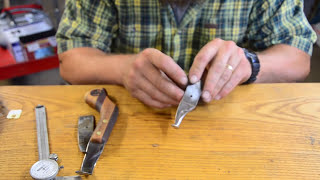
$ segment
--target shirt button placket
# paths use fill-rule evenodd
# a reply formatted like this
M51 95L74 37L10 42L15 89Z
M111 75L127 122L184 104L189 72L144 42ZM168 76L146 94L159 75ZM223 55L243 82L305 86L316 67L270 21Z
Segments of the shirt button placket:
M178 61L180 55L181 47L181 32L179 29L175 35L174 34L173 44L174 50L173 55L173 59L176 61Z

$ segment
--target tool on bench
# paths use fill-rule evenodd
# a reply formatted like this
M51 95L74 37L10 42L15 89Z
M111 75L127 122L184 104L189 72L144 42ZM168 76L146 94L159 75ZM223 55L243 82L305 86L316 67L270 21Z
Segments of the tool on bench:
M94 130L95 117L92 115L88 115L90 116L80 116L78 122L78 141L79 149L80 151L85 153L86 152L86 148L92 134Z
M30 171L30 175L35 179L39 180L64 179L68 180L66 179L74 180L81 179L80 176L75 176L55 177L58 173L60 168L57 162L58 158L57 154L50 154L49 151L49 144L48 137L47 122L46 111L45 106L41 105L39 105L35 108L37 131L38 150L39 160L31 167Z
M175 118L175 123L171 125L178 129L183 119L186 115L189 112L195 109L201 96L201 81L200 81L196 83L191 85L188 85L185 92L183 97L178 106Z
M111 132L116 122L118 115L119 111L117 106L109 99L107 91L103 88L101 89L95 89L90 91L85 95L85 99L86 103L93 108L100 112L100 120L97 125L88 143L86 148L86 152L80 170L75 173L86 175L91 175L95 166L97 161L102 153L105 145L107 142Z

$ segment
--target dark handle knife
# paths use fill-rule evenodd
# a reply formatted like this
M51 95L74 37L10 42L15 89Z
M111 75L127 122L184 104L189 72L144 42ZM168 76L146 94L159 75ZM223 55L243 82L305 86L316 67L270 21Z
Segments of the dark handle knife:
M89 92L85 95L85 100L88 105L100 112L100 120L97 125L91 137L90 142L99 143L104 143L107 141L112 129L113 126L115 122L112 122L112 116L115 109L117 109L116 105L111 101L108 97L107 91L103 88L104 89L96 89ZM108 127L111 125L112 127ZM107 130L110 129L109 131Z
M78 174L84 174L88 175L92 174L94 168L98 159L103 151L105 145L108 140L117 118L119 112L117 106L109 99L107 91L103 88L99 89L92 90L86 93L85 98L85 102L90 106L100 112L100 120L97 125L90 139L86 149L86 153L83 160L80 171L77 171Z

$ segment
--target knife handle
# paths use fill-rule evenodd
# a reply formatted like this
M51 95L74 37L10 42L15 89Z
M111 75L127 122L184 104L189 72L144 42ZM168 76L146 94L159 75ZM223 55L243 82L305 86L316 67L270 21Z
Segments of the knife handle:
M103 137L106 132L107 128L108 125L114 110L115 110L116 106L109 98L106 89L102 88L103 89L95 89L90 91L86 93L85 97L85 101L88 105L97 110L100 114L100 120L97 125L91 137L90 142L99 143L104 143L104 141Z

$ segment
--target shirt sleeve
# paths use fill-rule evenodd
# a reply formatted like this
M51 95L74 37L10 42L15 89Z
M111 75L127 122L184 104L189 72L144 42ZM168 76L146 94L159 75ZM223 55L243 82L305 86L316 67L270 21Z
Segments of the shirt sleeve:
M56 35L58 46L58 54L74 48L81 47L88 47L97 48L105 52L110 52L110 48L112 41L113 36L117 28L117 23L116 10L113 3L108 0L98 0L94 1L88 0L67 0L66 2L64 14L63 15Z
M303 0L256 0L253 8L250 14L248 32L247 37L249 44L253 50L263 50L273 45L280 44L286 44L297 48L311 55L312 53L313 44L316 40L316 35L307 20L304 14L303 9Z

